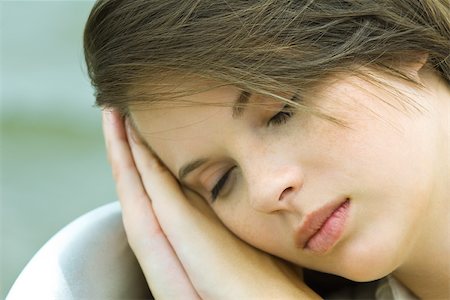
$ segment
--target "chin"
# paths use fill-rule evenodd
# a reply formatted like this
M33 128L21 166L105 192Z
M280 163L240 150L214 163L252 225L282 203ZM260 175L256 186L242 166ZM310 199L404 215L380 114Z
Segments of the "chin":
M336 258L337 263L334 266L332 273L356 282L365 282L377 280L390 274L397 269L400 264L399 259L398 251L395 251L397 245L388 245L384 244L376 245L365 243L360 244L346 245L345 249Z
M392 268L386 268L382 266L370 267L359 265L357 266L351 266L343 270L336 272L329 272L332 274L357 282L368 282L380 279L392 273L396 269Z
M374 268L377 269L371 268L362 268L359 270L350 270L347 272L339 272L339 274L334 274L356 282L368 282L380 279L390 274L394 270L381 270L378 268Z

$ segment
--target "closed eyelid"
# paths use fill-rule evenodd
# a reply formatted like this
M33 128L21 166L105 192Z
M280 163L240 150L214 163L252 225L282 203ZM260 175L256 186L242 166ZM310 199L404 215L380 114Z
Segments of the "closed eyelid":
M206 199L210 199L213 191L224 176L228 173L235 168L230 167L228 163L224 164L220 163L218 166L216 163L211 164L210 162L203 164L200 167L194 169L196 170L188 173L190 174L185 176L180 182L181 185L197 193ZM193 176L195 172L196 176Z
M229 167L229 163L219 162L212 161L207 159L199 159L191 162L185 165L180 171L184 176L180 177L179 181L183 184L190 186L196 186L200 185L206 188L208 186L209 178L215 178L220 177L218 174L222 175ZM196 174L195 176L191 176L191 175Z
M211 202L213 203L220 196L221 196L224 190L228 190L233 186L230 187L230 181L232 181L234 177L232 174L233 172L236 168L236 166L232 166L234 167L229 168L220 178L216 183L212 189L210 189Z

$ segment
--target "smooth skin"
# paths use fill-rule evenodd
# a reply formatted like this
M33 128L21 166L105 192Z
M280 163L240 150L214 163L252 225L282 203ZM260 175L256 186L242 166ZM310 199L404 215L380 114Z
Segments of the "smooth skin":
M310 101L325 111L345 121L345 126L336 125L326 120L299 112L287 123L275 127L266 125L284 106L273 99L256 97L249 102L256 103L238 120L232 117L230 106L240 93L236 87L223 87L186 97L186 101L200 103L189 107L155 106L150 110L132 109L131 114L141 136L157 155L158 159L151 155L140 138L128 139L116 113L110 115L113 121L105 124L105 134L121 202L124 208L124 222L131 245L142 265L152 289L164 297L167 284L161 284L158 271L151 274L149 265L162 263L146 254L153 252L146 248L152 242L145 226L152 208L160 227L152 223L159 235L165 236L173 252L163 252L181 267L176 273L188 282L182 287L194 291L202 298L277 298L304 297L297 294L306 291L308 296L314 296L286 265L242 242L237 237L257 248L298 265L347 277L356 280L373 280L391 273L421 298L438 299L448 297L449 264L448 147L450 132L448 124L450 91L447 84L430 70L422 69L423 63L405 66L405 70L423 84L423 88L391 78L379 77L403 93L401 98L383 88L369 84L360 78L351 76L330 80L319 94L306 96L305 101ZM301 220L319 208L342 197L351 199L348 219L342 237L327 253L316 253L296 247L293 238ZM180 166L193 159L208 157L210 162L185 178L184 184L202 196L182 190L172 174L177 174ZM239 166L222 196L208 207L208 192L232 165ZM407 99L413 100L419 107L405 105ZM270 104L271 110L257 106L261 103Z
M258 250L241 241L224 227L200 197L182 190L170 172L149 150L123 121L116 111L103 111L103 126L106 145L122 209L124 225L130 245L139 261L153 295L158 299L293 299L315 299L320 298L304 284L294 268L279 259Z

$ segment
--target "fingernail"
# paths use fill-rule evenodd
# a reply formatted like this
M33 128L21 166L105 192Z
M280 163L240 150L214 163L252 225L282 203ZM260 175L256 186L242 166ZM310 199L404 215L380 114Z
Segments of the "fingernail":
M108 109L104 109L103 112L103 114L106 120L111 123L115 120L114 119L113 111Z

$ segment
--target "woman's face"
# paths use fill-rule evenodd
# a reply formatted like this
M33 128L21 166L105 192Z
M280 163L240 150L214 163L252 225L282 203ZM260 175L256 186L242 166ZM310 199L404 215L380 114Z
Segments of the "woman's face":
M151 109L132 109L132 116L141 135L184 186L195 191L205 199L225 225L238 236L253 246L307 268L340 275L355 280L372 280L388 274L403 263L420 231L420 225L429 205L429 196L432 192L435 142L432 106L412 87L393 80L388 81L430 110L423 112L404 107L398 96L356 77L349 76L327 84L319 92L294 100L301 101L345 122L340 125L306 112L294 111L272 98L246 94L231 86L217 88L183 98L196 104L180 105L155 104ZM195 82L183 84L189 87Z

